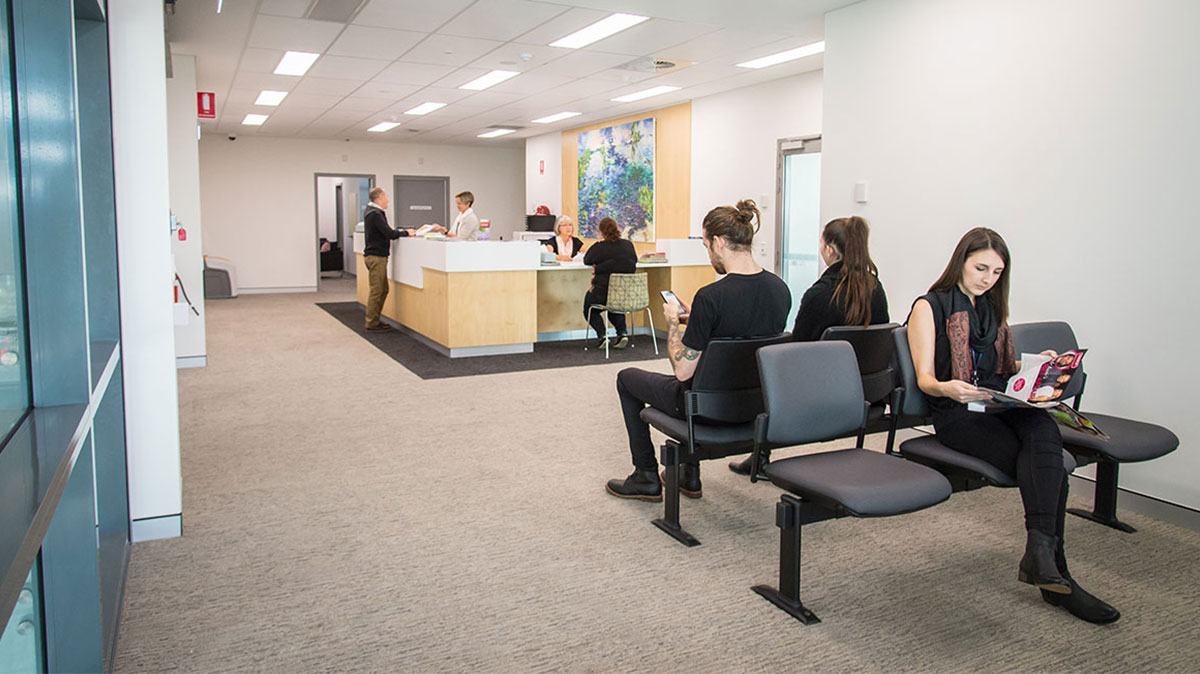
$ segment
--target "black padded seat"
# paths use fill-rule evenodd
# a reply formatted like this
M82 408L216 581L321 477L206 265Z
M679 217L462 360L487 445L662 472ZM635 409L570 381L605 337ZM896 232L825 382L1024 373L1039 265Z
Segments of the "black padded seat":
M901 455L915 462L932 466L959 470L982 478L989 483L998 487L1017 487L1015 479L988 462L976 457L950 449L937 440L935 436L930 435L907 440L900 445ZM1069 452L1063 451L1064 466L1069 474L1078 466L1075 458Z
M696 452L697 458L705 459L710 452L717 458L752 449L754 445L753 436L754 422L740 424L717 425L694 423ZM640 413L640 418L652 427L684 445L689 442L688 423L685 419L678 419L654 408L648 407Z
M1179 439L1173 432L1164 427L1134 420L1091 412L1086 412L1087 418L1094 422L1098 428L1110 436L1109 441L1062 427L1063 443L1071 447L1084 449L1107 456L1120 463L1145 461L1155 459L1170 453L1178 447Z
M898 457L868 450L854 448L787 458L770 463L763 469L772 483L807 500L833 508L839 508L856 517L885 517L917 511L945 501L952 493L951 485L942 475L925 467Z

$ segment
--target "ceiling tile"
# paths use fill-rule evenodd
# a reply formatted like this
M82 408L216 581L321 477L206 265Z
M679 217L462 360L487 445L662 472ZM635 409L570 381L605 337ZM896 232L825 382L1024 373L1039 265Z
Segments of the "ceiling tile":
M518 43L508 43L472 62L468 66L489 70L501 69L525 72L538 68L554 60L573 53L573 50L564 49Z
M284 100L279 107L281 110L304 109L309 109L318 108L322 110L326 110L341 101L344 96L340 95L291 92Z
M373 78L388 65L388 61L358 58L343 56L323 56L310 69L307 76L320 78L353 80L364 82Z
M357 89L362 84L358 81L334 79L326 79L310 77L306 77L292 90L297 93L328 94L345 96Z
M746 50L787 38L786 34L731 29L727 28L683 42L660 51L657 55L669 58L682 59L700 63L729 61L726 57L732 54L744 54ZM748 60L750 56L739 60Z
M231 86L236 89L244 89L260 91L266 89L271 90L290 91L295 88L300 78L259 73L247 72L242 72L235 77Z
M651 19L619 33L589 45L585 50L625 54L635 56L654 54L662 49L691 40L701 35L715 32L720 26L696 23L688 23L658 19Z
M365 114L374 114L395 103L395 99L388 98L366 97L351 96L344 99L336 105L331 108L331 111L338 112L361 112Z
M476 92L454 88L430 87L426 87L407 97L413 101L419 99L419 102L440 102L450 104L463 99L475 93Z
M387 67L371 81L381 83L403 84L423 86L431 84L454 72L455 66L434 65L420 63L398 62Z
M572 78L560 75L531 73L523 73L523 74L501 83L490 88L485 91L518 94L525 96L539 95L572 82Z
M631 57L624 55L582 51L576 51L559 58L539 68L535 72L543 74L559 75L571 78L578 78L587 77L596 73L630 61Z
M562 6L524 0L479 0L439 28L437 32L449 35L461 36L509 41L528 31L530 26L536 26L568 10Z
M312 3L312 0L262 0L258 8L258 13L262 14L298 18L303 17Z
M426 32L433 32L471 4L474 0L439 0L433 3L426 0L370 0L354 20L353 24Z
M243 51L239 66L240 72L273 73L284 53L284 50L272 49L247 48Z
M436 34L432 34L404 55L404 60L408 62L425 63L453 66L461 66L471 62L494 50L504 44L498 41Z
M520 35L517 41L527 44L547 45L608 16L613 12L575 7Z
M394 61L422 40L425 35L418 32L354 25L346 27L340 36L328 50L327 54L359 57Z
M247 43L250 47L323 53L337 37L345 26L338 23L291 18L260 15L256 17Z
M414 85L403 85L387 83L380 83L374 80L364 84L354 92L354 96L369 96L383 98L388 98L394 101L402 99L420 90L421 87Z

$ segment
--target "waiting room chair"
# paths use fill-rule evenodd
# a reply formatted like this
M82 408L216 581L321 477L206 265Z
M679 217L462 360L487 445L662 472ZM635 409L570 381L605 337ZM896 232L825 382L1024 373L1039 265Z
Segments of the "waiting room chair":
M762 347L790 341L790 333L771 337L747 339L713 339L701 354L690 390L685 395L685 419L678 419L649 406L640 413L641 419L668 437L660 451L660 458L665 470L663 517L652 522L669 535L690 548L700 542L681 527L679 520L681 463L720 458L746 453L754 448L754 421L764 408L755 354Z
M762 468L769 481L788 492L776 506L776 524L780 530L779 588L758 584L751 589L806 625L820 622L816 615L802 604L800 596L801 526L838 517L884 517L914 512L945 501L953 493L949 481L938 471L889 454L856 448L790 457L774 461ZM757 465L766 447L798 445L839 438L865 427L868 409L853 348L836 340L766 346L757 355L766 410L756 420L754 461Z
M1074 508L1067 509L1070 513L1128 533L1135 532L1134 528L1118 519L1116 512L1119 464L1152 460L1173 452L1179 445L1178 436L1162 426L1093 412L1081 412L1110 437L1106 440L1061 427L1065 448L1075 456L1080 465L1096 462L1096 475L1093 507L1091 511ZM1039 353L1049 348L1062 353L1079 347L1069 323L1055 321L1020 324L1010 326L1017 353ZM1078 411L1086 381L1086 372L1073 378L1064 391L1063 399L1073 399L1072 406Z
M606 360L609 356L609 344L607 333L610 326L607 312L618 312L626 315L629 332L632 336L632 327L628 318L634 313L645 309L656 356L659 352L657 346L656 334L654 330L649 298L647 274L643 273L625 274L610 274L607 302L603 304L591 304L588 310L588 324L593 310L605 311L605 348Z
M896 375L894 369L894 348L891 332L900 326L894 323L865 326L838 326L827 328L821 336L821 341L846 341L853 347L857 361L865 398L869 406L867 423L860 429L857 447L864 447L866 433L889 431L887 450L891 452L894 439L893 427L888 412L888 404L893 400L896 389Z

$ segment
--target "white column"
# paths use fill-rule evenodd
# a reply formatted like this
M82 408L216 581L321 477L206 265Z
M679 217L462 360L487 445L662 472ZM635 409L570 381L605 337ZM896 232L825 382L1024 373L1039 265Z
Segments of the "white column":
M199 315L188 310L184 297L180 297L182 304L175 309L176 363L181 367L193 367L206 365L205 312L203 286L202 223L200 198L196 95L196 56L174 54L172 58L172 77L166 81L167 95L170 207L187 236L182 241L176 236L170 238L176 271L183 282L187 295Z

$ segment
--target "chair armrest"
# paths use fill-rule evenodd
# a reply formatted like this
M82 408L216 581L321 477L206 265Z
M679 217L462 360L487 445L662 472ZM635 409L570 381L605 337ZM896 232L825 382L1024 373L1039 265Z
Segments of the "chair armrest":
M755 420L754 433L754 447L752 455L752 459L750 475L750 479L752 483L756 483L761 466L761 456L763 449L767 443L767 434L769 415L765 412L758 414Z

